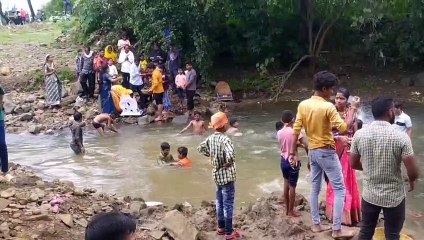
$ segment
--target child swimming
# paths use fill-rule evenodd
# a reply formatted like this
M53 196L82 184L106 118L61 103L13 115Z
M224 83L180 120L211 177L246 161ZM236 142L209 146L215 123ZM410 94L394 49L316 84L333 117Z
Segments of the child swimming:
M160 147L161 149L160 156L159 154L158 161L159 165L169 164L172 163L176 162L173 157L170 153L171 146L170 145L168 142L163 142Z
M204 121L202 120L201 119L200 112L196 111L194 113L194 119L191 121L190 122L187 127L182 130L179 134L181 134L188 130L191 126L192 128L192 133L197 135L201 135L207 131L206 125Z
M188 151L187 147L179 147L177 151L178 151L178 157L179 161L175 163L171 163L168 165L172 166L187 167L191 167L192 165L192 160L191 160L187 157L188 153Z
M239 124L237 120L235 119L231 119L230 122L230 126L226 133L226 134L236 136L242 136L242 134L240 130L239 129Z
M70 144L70 148L74 151L74 153L78 155L82 153L84 155L85 151L83 144L83 131L82 126L83 128L82 119L82 114L79 112L75 112L73 116L74 121L72 125L70 127L72 136L72 140Z

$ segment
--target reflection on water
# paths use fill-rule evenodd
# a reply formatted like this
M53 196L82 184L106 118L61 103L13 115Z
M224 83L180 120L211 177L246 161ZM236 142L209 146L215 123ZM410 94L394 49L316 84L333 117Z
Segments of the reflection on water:
M83 157L74 155L69 147L70 137L67 131L57 136L7 135L11 161L30 166L44 178L51 180L57 178L70 180L80 187L94 187L101 191L116 193L120 195L142 196L147 200L156 200L171 204L176 202L187 201L197 204L206 199L214 199L214 184L212 180L208 159L198 154L196 147L206 136L175 136L183 126L169 124L169 125L143 127L139 126L122 126L119 134L111 135L104 139L99 139L94 132L85 132L85 146L88 153ZM285 109L295 109L297 103L286 103L278 105L257 105L244 109L239 109L233 113L240 121L240 127L246 135L233 139L236 149L237 173L236 200L239 205L252 201L265 192L277 191L282 189L282 179L279 164L279 156L277 144L272 137L275 126L275 121L279 119L281 111ZM160 144L163 140L169 142L172 147L172 152L176 158L176 149L180 146L187 146L189 150L189 156L193 161L193 169L178 169L158 166L156 160L160 150ZM414 149L419 159L424 159L424 113L420 105L407 106L407 112L412 118L414 125L414 134L413 139ZM424 183L420 181L414 193L408 193L408 208L415 212L423 213ZM307 169L303 166L297 190L305 195L309 193L310 186L307 179ZM422 219L407 216L407 225L414 229L421 229ZM366 123L370 121L369 110L365 108L360 117ZM424 164L419 160L420 168L423 169ZM304 154L301 159L306 160ZM362 174L358 173L359 179Z

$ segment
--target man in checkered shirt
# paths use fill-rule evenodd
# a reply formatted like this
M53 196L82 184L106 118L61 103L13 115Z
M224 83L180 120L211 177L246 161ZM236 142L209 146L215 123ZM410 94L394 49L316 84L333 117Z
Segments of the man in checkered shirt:
M198 146L198 151L204 155L211 158L211 164L213 168L212 175L217 187L216 194L216 206L218 226L217 235L225 235L225 239L228 240L234 239L240 237L239 233L232 228L232 223L234 204L236 170L234 148L231 140L225 133L228 127L228 119L225 113L221 112L218 112L211 117L211 127L215 128L215 133L211 135Z
M393 99L385 97L378 97L372 101L372 112L375 119L370 125L356 132L351 145L350 158L352 168L363 171L362 212L363 219L359 237L360 240L372 240L381 209L383 212L385 221L384 226L386 239L393 240L399 240L401 231L405 220L405 199L406 195L404 187L403 179L401 175L401 163L403 162L406 168L410 186L408 191L413 191L419 174L410 139L406 133L396 130L392 125L395 119L394 106Z

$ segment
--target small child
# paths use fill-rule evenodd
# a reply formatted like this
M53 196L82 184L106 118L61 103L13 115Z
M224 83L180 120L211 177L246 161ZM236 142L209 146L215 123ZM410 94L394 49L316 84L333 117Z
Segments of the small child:
M200 112L196 111L194 113L194 119L191 121L190 122L187 127L182 130L179 134L181 134L188 130L191 126L193 134L200 135L202 135L207 130L205 122L202 120L201 119Z
M121 213L117 212L110 212L108 213L102 213L93 217L93 218L88 224L86 228L85 235L85 240L107 240L105 239L114 240L136 240L136 221L130 217Z
M280 165L284 180L284 195L286 206L286 215L294 217L298 217L301 215L299 213L295 212L294 208L296 192L295 191L299 175L300 166L299 162L300 158L299 157L298 152L296 152L294 158L295 162L289 162L290 151L292 144L292 137L294 133L293 127L294 118L295 116L293 112L287 110L282 112L282 121L284 125L282 129L277 132L277 138L279 142L280 146L281 154L281 161ZM302 134L299 136L299 140L298 147L302 143L303 145L303 139Z
M275 124L275 129L277 130L273 133L272 137L273 139L277 139L277 132L282 129L284 125L281 121L277 121Z
M104 130L106 126L109 130L110 130L116 133L118 132L115 127L115 120L116 116L113 114L105 113L101 113L94 118L92 123L93 127L97 130L101 137L103 137L105 136L105 132Z
M112 79L116 79L118 76L118 71L112 59L109 59L108 62L108 73Z
M192 167L192 159L191 161L188 157L187 159L188 151L187 147L179 147L177 151L178 151L178 157L179 161L175 163L171 163L168 165L172 166L187 167Z
M242 134L240 130L239 129L239 124L237 120L235 119L231 119L230 122L230 127L227 131L226 134L232 135L235 136L242 136Z
M225 235L225 240L231 240L240 237L239 233L233 229L232 221L233 216L235 189L236 169L234 147L231 140L225 133L228 127L228 118L224 112L218 112L211 117L211 127L216 131L198 146L198 151L207 157L210 157L213 170L213 178L216 184L216 203L218 227L217 234L220 235Z
M139 65L142 72L142 73L146 73L147 71L148 66L148 62L144 54L143 56L142 54Z
M169 164L170 163L174 163L175 161L172 155L170 152L171 147L169 143L167 142L163 142L160 147L161 147L161 152L158 158L158 161L159 165Z
M177 88L177 93L179 100L179 106L182 110L183 108L183 104L185 97L185 91L187 83L186 76L181 68L178 69L178 74L175 79L175 84Z
M85 150L83 144L83 131L82 126L83 128L82 119L82 115L80 112L76 111L73 116L74 121L73 123L70 127L72 136L72 140L70 144L70 148L74 151L74 153L78 155L80 154L84 154Z

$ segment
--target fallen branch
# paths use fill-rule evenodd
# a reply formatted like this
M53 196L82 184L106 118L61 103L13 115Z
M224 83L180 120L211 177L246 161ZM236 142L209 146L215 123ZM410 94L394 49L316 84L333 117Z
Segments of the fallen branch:
M284 89L286 83L293 73L300 65L303 62L307 59L311 57L311 55L304 55L304 56L300 58L297 62L292 63L288 71L283 74L281 78L279 85L278 83L278 88L275 95L272 99L273 101L277 102L280 95Z

